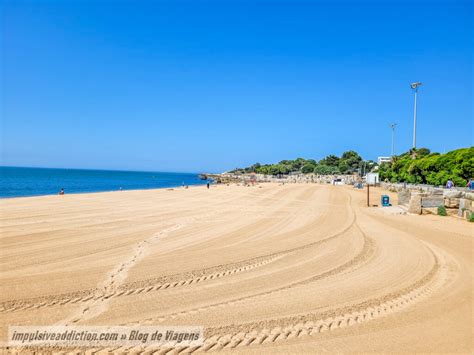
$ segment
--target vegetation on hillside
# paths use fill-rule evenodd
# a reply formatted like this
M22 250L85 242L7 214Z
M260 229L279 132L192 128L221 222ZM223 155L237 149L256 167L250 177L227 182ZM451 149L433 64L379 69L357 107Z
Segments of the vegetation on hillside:
M290 173L298 172L306 174L313 173L320 175L341 174L351 174L360 170L369 171L376 165L374 161L364 161L356 151L348 151L343 153L341 157L333 155L329 155L318 162L313 159L298 158L294 160L283 160L276 164L268 164L262 165L259 163L254 164L246 168L238 168L230 172L233 173L256 173L270 175L286 175Z
M392 162L381 164L379 171L381 181L401 182L427 184L434 185L445 185L450 178L456 186L466 186L468 180L474 177L474 147L453 150L445 154L431 153L429 149L424 148L410 151L399 156L394 157Z
M415 183L435 185L445 185L450 178L456 186L466 186L468 180L474 177L474 147L454 150L445 154L432 153L426 148L415 149L393 158L392 162L381 164L378 170L381 181ZM346 174L370 172L378 165L372 161L364 161L356 151L346 151L339 157L331 154L319 161L312 159L298 158L294 160L283 160L278 163L261 165L257 163L245 168L240 168L230 171L234 173L256 173L270 175L286 175L292 173L302 173L306 174L313 173L320 175Z

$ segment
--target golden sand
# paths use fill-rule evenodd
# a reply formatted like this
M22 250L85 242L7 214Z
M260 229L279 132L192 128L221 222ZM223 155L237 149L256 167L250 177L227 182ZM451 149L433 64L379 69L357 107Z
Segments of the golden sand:
M473 228L468 222L446 217L431 216L393 215L365 206L366 192L347 187L305 184L265 185L251 187L233 186L196 187L188 189L133 191L10 199L1 201L1 248L0 335L5 341L8 325L42 325L63 324L96 325L201 325L205 327L206 343L196 351L214 351L256 353L381 351L400 352L473 352ZM374 188L371 199L376 203L382 192Z

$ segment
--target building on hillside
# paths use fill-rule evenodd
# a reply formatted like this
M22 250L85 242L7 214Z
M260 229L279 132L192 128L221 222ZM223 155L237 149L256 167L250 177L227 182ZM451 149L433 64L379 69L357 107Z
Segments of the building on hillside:
M392 158L390 157L378 157L378 163L379 165L383 163L386 163L391 162Z

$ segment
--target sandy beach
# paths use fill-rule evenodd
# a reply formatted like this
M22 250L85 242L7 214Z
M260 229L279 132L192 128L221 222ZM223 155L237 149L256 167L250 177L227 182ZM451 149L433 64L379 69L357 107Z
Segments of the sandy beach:
M225 186L199 187L6 199L1 201L0 337L5 342L9 325L41 325L64 324L89 325L197 325L205 327L206 342L199 349L175 349L171 351L217 351L242 353L349 352L471 352L473 348L473 228L468 222L449 217L390 214L377 207L366 208L366 192L351 187L310 184L263 184L257 187ZM374 204L379 202L381 190L373 188L371 197Z

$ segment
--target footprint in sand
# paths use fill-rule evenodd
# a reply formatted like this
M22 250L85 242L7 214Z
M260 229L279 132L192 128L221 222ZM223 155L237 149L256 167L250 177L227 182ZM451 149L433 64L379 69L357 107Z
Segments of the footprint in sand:
M102 284L99 288L105 290L105 292L111 292L122 284L127 276L128 270L131 268L143 257L145 244L152 244L152 241L156 241L158 237L181 228L181 224L164 230L154 235L150 238L139 243L128 261L121 263L119 270L112 273ZM92 316L96 316L106 310L109 297L104 297L104 295L98 295L91 304L89 301L89 305L82 309L82 315L89 313L89 318ZM66 323L77 323L83 320L87 319L87 317L80 317L78 318L73 316L73 320L69 321L65 320ZM83 300L86 301L94 297L92 296L89 298Z

